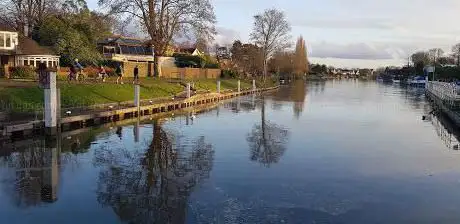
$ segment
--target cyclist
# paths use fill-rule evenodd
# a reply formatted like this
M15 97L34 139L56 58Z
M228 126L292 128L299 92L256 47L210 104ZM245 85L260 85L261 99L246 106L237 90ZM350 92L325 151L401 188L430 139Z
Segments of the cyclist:
M102 66L101 65L99 71L98 75L98 79L101 80L103 81L101 82L105 82L107 75L107 73L104 67Z

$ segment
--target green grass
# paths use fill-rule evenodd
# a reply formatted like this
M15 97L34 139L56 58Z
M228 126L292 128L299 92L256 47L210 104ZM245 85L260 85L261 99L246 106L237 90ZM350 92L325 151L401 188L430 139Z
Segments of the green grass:
M119 85L113 83L83 84L69 84L66 82L60 82L59 87L61 91L61 106L64 108L77 107L83 107L100 104L115 103L120 102L133 101L134 86L131 84L132 80L125 80L125 84ZM43 110L43 104L44 98L43 90L37 87L26 87L18 88L4 87L0 89L0 111L25 112L30 112ZM160 79L146 78L141 80L141 99L152 99L172 96L183 91L184 87L179 83L171 83ZM217 89L217 81L213 79L203 79L199 80L194 80L196 90L208 90L214 93ZM237 90L237 80L226 79L221 81L221 91L231 90ZM241 89L252 88L252 80L241 80Z
M211 79L200 79L198 80L190 80L190 81L195 83L195 88L198 90L206 90L214 92L217 91L217 80ZM238 86L238 80L236 79L222 79L221 82L221 91L232 90L237 90ZM248 80L241 80L241 89L248 89L252 87L252 81Z

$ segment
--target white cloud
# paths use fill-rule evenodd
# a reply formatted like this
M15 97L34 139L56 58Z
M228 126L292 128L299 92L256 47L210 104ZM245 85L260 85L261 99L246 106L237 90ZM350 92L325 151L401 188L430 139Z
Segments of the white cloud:
M352 59L370 59L374 60L383 59L393 59L393 56L388 49L379 48L375 46L364 43L360 43L341 45L332 43L322 42L317 43L311 43L311 56L319 58L329 58Z
M240 39L240 36L238 31L231 29L222 27L218 27L216 28L217 34L214 38L214 42L212 43L222 46L230 45L231 44L236 40Z

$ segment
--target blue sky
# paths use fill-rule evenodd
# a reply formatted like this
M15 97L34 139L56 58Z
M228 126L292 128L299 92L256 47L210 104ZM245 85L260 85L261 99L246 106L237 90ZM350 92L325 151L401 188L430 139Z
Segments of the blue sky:
M448 51L452 45L460 41L460 26L455 26L456 21L460 21L460 0L212 0L218 22L216 25L219 33L215 40L221 44L229 44L236 39L248 41L252 25L252 16L269 8L276 8L285 12L292 27L292 38L302 35L307 42L311 62L343 67L376 67L386 65L400 65L406 63L409 55L415 51L438 47ZM90 7L95 8L94 0L89 0Z

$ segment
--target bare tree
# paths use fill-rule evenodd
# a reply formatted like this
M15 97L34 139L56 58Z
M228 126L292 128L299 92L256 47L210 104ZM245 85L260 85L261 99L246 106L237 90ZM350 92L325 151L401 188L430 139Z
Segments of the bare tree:
M452 47L452 49L453 55L456 61L458 67L460 67L460 43L457 44Z
M263 76L265 80L267 73L267 61L274 53L278 51L282 51L291 45L290 41L291 39L290 33L291 27L286 18L284 13L275 9L267 9L264 13L254 16L254 25L252 33L250 35L251 39L256 42L256 44L261 46L263 50L263 61L264 67L263 72Z
M214 25L216 21L213 7L210 0L132 0L128 1L124 0L99 0L99 6L107 6L110 13L124 14L131 18L136 19L142 26L151 39L151 43L155 48L155 56L161 56L165 54L174 37L190 34L200 34L200 37L208 37L210 40L215 33L215 29ZM155 67L157 73L157 63Z
M5 23L13 27L21 33L29 37L34 27L42 22L45 17L56 8L58 1L46 0L2 0L0 3L0 22Z
M441 57L444 53L444 51L442 49L438 48L433 48L428 51L428 54L432 63L434 64L432 65L436 65L436 64Z

